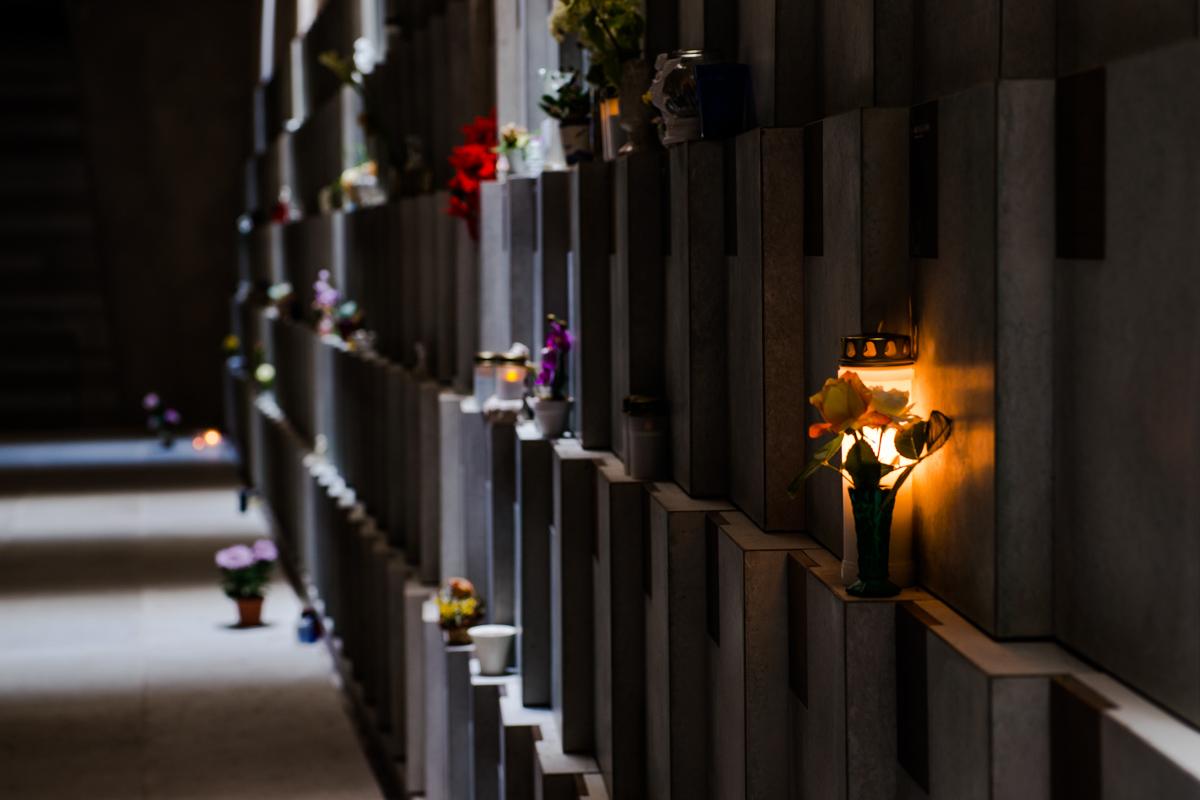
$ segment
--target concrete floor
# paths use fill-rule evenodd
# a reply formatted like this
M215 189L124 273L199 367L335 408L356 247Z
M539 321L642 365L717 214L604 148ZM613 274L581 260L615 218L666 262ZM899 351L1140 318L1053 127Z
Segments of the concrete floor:
M91 493L34 493L0 498L0 798L87 798L249 798L330 799L376 798L381 796L331 677L330 659L323 645L299 645L294 632L300 604L285 582L277 578L263 609L266 628L231 630L236 608L218 591L212 555L219 547L264 536L266 527L259 513L238 514L233 487Z

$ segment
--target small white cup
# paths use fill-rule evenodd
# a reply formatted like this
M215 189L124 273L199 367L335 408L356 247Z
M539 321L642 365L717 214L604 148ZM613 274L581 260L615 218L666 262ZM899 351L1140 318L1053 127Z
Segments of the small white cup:
M510 651L516 632L515 626L500 624L486 624L471 627L467 631L476 647L476 655L479 661L481 674L491 676L505 675Z

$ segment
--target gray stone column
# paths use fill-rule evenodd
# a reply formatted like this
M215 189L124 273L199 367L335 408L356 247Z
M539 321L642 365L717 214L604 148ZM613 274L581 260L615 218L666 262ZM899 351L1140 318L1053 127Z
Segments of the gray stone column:
M727 502L692 499L674 483L647 483L648 522L645 572L649 580L645 587L646 779L648 795L659 798L684 798L705 796L709 784L706 771L696 767L708 758L708 668L705 605L708 551L705 540L705 521L709 512L727 512L732 510Z
M553 526L550 533L552 684L552 704L563 750L569 753L590 753L594 742L594 703L593 692L595 668L593 634L592 564L596 523L593 508L595 485L593 460L598 454L581 449L576 439L555 441L552 468L553 492Z
M553 508L551 467L553 450L551 442L541 437L533 423L525 422L516 427L515 455L516 469L515 537L518 556L516 611L518 663L521 675L521 691L525 703L531 706L549 706L551 702L551 607L550 576L550 530Z
M582 163L570 171L571 249L569 264L570 323L576 338L576 345L571 357L572 392L575 398L575 428L585 448L604 449L610 447L612 439L611 383L612 379L611 350L611 233L612 207L611 166L604 162Z
M799 530L804 523L802 498L789 499L785 487L804 467L806 392L803 361L805 313L802 264L804 217L802 189L804 172L802 131L798 129L756 129L737 138L737 256L731 260L729 307L730 498L759 526L768 530Z

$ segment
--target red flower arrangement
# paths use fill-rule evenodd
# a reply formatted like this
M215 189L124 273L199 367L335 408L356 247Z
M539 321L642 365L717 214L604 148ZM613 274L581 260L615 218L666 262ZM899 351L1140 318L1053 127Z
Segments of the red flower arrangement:
M497 145L497 126L494 108L488 117L477 116L472 123L462 127L465 143L454 147L448 159L455 172L448 184L450 192L449 204L445 213L466 220L472 239L479 240L480 192L480 182L496 179Z

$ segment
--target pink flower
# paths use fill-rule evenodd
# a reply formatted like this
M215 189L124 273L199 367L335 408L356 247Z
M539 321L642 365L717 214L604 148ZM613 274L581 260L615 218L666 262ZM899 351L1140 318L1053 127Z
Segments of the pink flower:
M261 539L254 542L253 547L253 552L254 558L258 561L265 561L274 562L278 557L278 551L276 546L271 540L265 539Z
M243 569L252 565L256 560L254 551L248 546L239 544L218 551L215 557L216 564L223 569L230 570Z
M176 409L168 408L164 413L163 417L165 422L170 425L175 426L181 422L181 415Z

